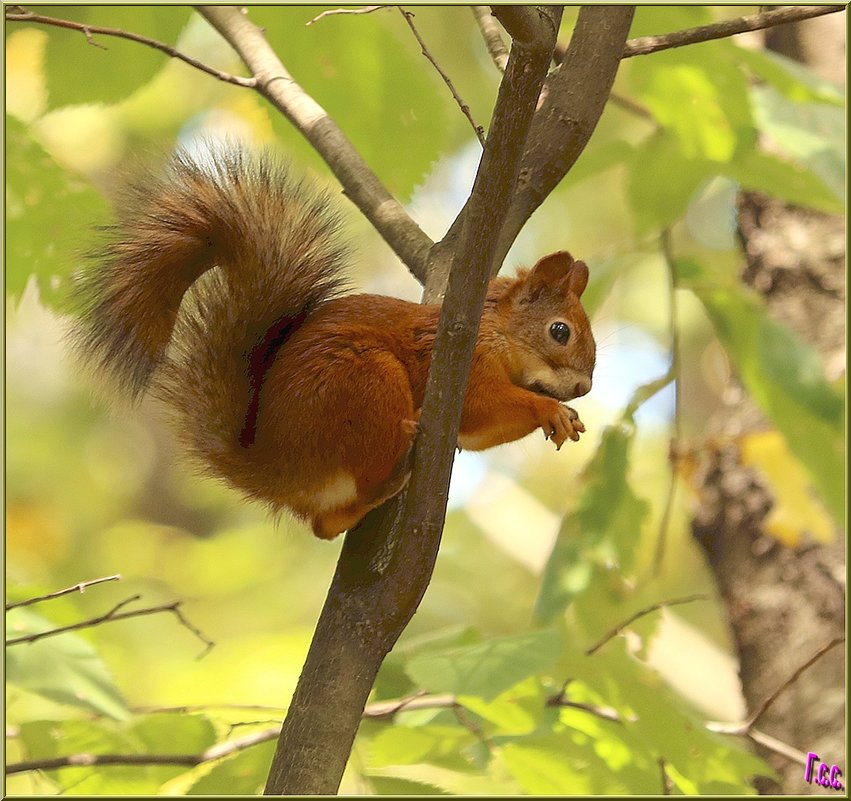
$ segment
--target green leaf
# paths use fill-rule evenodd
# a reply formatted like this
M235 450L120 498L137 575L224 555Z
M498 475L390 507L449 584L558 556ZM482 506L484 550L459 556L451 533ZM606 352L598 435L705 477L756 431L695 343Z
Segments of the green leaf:
M472 795L485 796L514 794L514 787L501 777L497 779L489 776L454 770L430 764L414 764L412 765L399 765L373 769L368 772L369 779L380 778L392 778L434 786L447 793L457 795Z
M9 683L59 702L110 716L116 719L126 719L130 713L107 668L91 645L74 633L66 633L33 642L8 647L6 653L7 679ZM49 629L53 626L49 621L25 608L18 608L7 612L7 628L10 638Z
M571 187L588 178L593 177L615 166L627 163L633 151L633 147L628 143L622 140L614 140L599 147L587 148L569 172L565 184Z
M204 716L195 714L185 714L161 713L146 715L134 722L129 731L142 743L146 751L153 753L182 754L200 754L216 742L216 732L210 720Z
M13 297L19 297L31 275L35 274L42 301L55 305L66 289L60 279L66 278L78 258L72 255L86 236L82 224L95 222L107 214L107 206L102 197L78 177L60 167L31 136L26 126L14 118L6 116L6 292Z
M379 776L369 776L369 781L376 795L387 795L396 797L412 795L450 795L449 791L444 791L435 785L424 782L399 778Z
M52 108L67 105L97 102L112 103L123 99L150 80L169 60L165 54L146 45L119 38L94 34L90 44L82 32L51 26L45 52L45 72L48 89L48 102ZM188 6L62 6L39 6L39 13L80 23L120 29L160 41L173 46L191 14Z
M740 378L756 402L784 436L791 450L807 469L816 487L836 520L842 520L844 513L844 397L836 392L826 380L819 355L789 328L771 318L757 297L730 282L719 282L713 267L693 259L678 260L676 268L680 277L691 276L682 286L693 291L705 307L717 335L732 361Z
M833 194L834 206L843 202L845 189L845 158L846 136L844 108L822 103L808 103L794 102L768 85L752 89L754 113L760 131L769 138L774 148L807 167Z
M586 468L582 478L583 489L575 511L564 520L544 572L535 610L536 619L543 622L549 621L563 612L576 596L586 591L596 566L607 567L616 563L622 571L628 571L632 564L636 544L649 509L648 504L633 493L628 481L629 449L634 436L634 427L627 425L609 426L604 432L599 448Z
M375 14L360 18L343 16L326 17L319 23L308 27L304 24L316 15L316 8L253 6L250 11L252 21L265 28L267 38L294 78L328 113L390 190L406 198L444 150L448 142L447 115L453 111L451 97L434 71L429 69L419 50L400 17ZM309 150L285 119L277 113L272 116L273 127L287 144L302 154Z
M557 660L561 651L561 639L556 629L545 629L526 633L494 638L475 645L457 647L416 656L407 663L406 670L416 684L432 692L449 692L461 695L479 696L491 701L506 690L527 677L545 670Z
M84 753L89 754L142 754L147 752L140 740L127 724L102 719L92 720L38 721L21 725L20 737L25 746L28 759L40 759ZM110 765L96 766L66 767L51 774L54 780L61 785L65 794L94 796L141 795L155 794L163 783L185 771L185 765ZM169 751L167 744L159 743L165 752Z
M745 65L758 77L771 84L773 88L794 102L820 102L843 106L845 101L844 95L840 87L832 82L819 76L801 64L778 53L763 49L755 50L743 47L737 47L736 52L738 60Z
M190 795L257 795L262 792L275 750L275 741L269 741L239 752L218 762L210 769L206 765L199 766L205 773L185 792Z
M698 190L705 181L718 171L718 166L701 159L687 159L683 153L678 138L667 131L659 131L634 149L627 178L627 195L633 211L637 232L642 234L666 227L682 217Z
M502 761L527 794L534 795L555 795L642 794L659 792L658 765L651 764L645 755L628 746L615 732L599 729L592 738L578 731L564 731L542 736L518 739L504 747L500 756Z
M653 59L641 59L630 71L630 79L638 100L651 110L656 121L677 138L684 159L727 163L739 149L756 140L745 76L735 62L727 43L713 42L687 51L675 49L655 54Z
M454 769L469 769L469 763L461 755L462 749L470 746L475 739L472 733L459 725L452 726L430 725L410 727L396 725L386 727L370 740L368 747L370 769L393 765L414 764L427 762Z
M755 151L748 151L725 168L724 172L741 184L744 189L757 191L796 205L811 208L828 213L841 213L844 208L841 192L839 196L811 171L797 163L768 154Z

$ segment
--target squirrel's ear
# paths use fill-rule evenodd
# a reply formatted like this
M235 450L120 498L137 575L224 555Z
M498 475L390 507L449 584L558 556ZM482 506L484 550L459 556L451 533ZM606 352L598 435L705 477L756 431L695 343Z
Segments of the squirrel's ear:
M554 285L563 280L570 271L574 261L569 252L565 251L560 251L541 258L535 265L532 271L532 277L534 281L547 284Z
M543 284L554 286L566 281L568 287L577 297L581 296L587 285L589 275L587 265L582 261L575 261L568 251L560 251L544 257L538 261L532 271L531 277L533 284Z
M574 292L577 297L581 296L587 286L589 275L588 267L584 261L575 261L570 272L568 283L569 288Z

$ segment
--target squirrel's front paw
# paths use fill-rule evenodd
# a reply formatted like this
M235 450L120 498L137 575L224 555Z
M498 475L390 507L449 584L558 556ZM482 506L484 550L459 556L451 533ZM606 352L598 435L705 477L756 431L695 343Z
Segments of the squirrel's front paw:
M550 409L545 419L541 424L545 437L552 440L558 450L567 439L578 441L581 433L586 430L575 410L556 402Z

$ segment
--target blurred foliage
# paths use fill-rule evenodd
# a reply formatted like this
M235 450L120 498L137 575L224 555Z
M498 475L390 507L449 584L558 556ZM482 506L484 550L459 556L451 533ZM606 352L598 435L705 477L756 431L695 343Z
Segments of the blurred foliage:
M372 698L385 701L423 693L453 693L459 706L409 709L362 725L341 791L386 794L632 794L661 792L660 760L676 794L752 792L748 779L770 772L739 740L707 731L705 718L737 717L741 708L722 610L712 601L644 617L589 657L584 650L638 610L664 599L713 590L711 578L689 537L687 496L678 490L667 519L671 392L640 389L665 373L670 356L670 283L677 282L681 351L677 371L683 433L698 449L727 371L735 372L774 428L743 442L744 459L761 470L780 502L766 525L786 546L831 538L844 516L844 389L826 381L820 358L737 281L743 258L734 241L736 192L752 188L813 209L841 212L844 192L844 95L783 58L722 40L624 61L614 91L631 103L610 103L586 152L511 250L512 264L566 246L585 257L593 270L585 300L601 334L595 390L579 403L589 434L557 455L539 436L479 457L461 454L439 564L423 605L379 674ZM287 518L276 525L217 486L186 474L153 407L107 412L90 402L88 383L61 347L63 298L92 226L103 223L116 168L138 151L161 151L200 135L274 144L303 169L327 181L327 168L280 116L253 93L216 81L141 45L96 36L93 48L79 32L7 23L7 514L8 599L17 601L102 575L121 573L123 580L8 613L7 632L13 637L101 615L134 594L150 605L181 599L186 617L218 645L200 661L198 641L168 614L114 622L8 648L7 751L9 763L78 753L198 755L221 745L220 756L193 767L185 764L83 766L10 775L6 790L14 794L252 794L261 790L274 745L270 740L239 749L233 745L277 725L293 690L340 546L316 541ZM395 9L306 23L319 8L251 7L291 74L326 108L393 192L408 200L424 228L439 233L466 198L479 152L472 132ZM481 124L485 124L499 81L467 8L419 8L414 21ZM242 70L233 53L188 7L56 7L39 12L133 31L166 41L222 69ZM365 255L356 282L411 297L411 281L374 232L345 206ZM704 24L733 9L639 7L632 36ZM659 654L675 620L695 637L686 680ZM653 572L653 552L665 518L670 534L660 573ZM560 697L613 712L621 723L551 701ZM660 246L662 229L670 229L674 260L669 264ZM577 10L566 9L562 39L568 35Z

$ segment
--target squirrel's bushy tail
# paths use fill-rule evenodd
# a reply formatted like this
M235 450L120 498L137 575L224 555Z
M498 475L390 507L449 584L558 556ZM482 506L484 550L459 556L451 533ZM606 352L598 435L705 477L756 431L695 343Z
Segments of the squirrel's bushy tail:
M132 181L118 200L116 223L105 229L105 241L91 269L82 274L76 289L81 317L73 338L88 364L113 376L127 393L136 398L149 388L177 413L179 430L194 454L220 475L220 460L228 461L253 442L253 409L264 375L278 348L319 304L338 293L341 287L341 269L346 254L336 235L338 220L327 197L288 175L286 168L266 155L248 154L233 148L210 146L198 157L177 151L162 172Z

